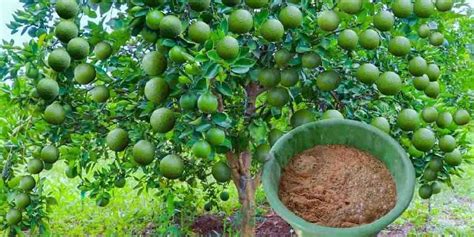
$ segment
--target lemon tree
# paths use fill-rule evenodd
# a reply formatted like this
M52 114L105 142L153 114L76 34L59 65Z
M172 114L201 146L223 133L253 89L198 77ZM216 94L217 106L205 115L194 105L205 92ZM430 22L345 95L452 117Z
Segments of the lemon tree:
M47 232L47 208L57 202L41 188L50 184L45 172L58 162L66 163L65 177L82 180L79 188L85 196L95 199L99 207L107 206L113 196L111 191L133 181L138 194L151 189L173 210L188 213L199 208L207 211L218 210L221 201L237 198L241 207L236 219L242 236L253 236L255 226L255 192L260 183L260 173L272 145L287 131L310 122L323 119L353 119L368 123L397 139L411 157L421 184L418 195L427 199L451 184L450 176L462 174L459 164L468 161L466 135L473 110L472 95L465 91L472 84L473 66L468 45L473 37L471 19L450 0L419 0L369 1L365 0L313 1L224 0L220 1L116 0L77 1L73 0L24 1L24 9L15 13L15 20L7 26L13 31L28 34L32 39L20 47L13 42L2 42L0 54L0 73L5 117L0 124L2 150L0 191L0 226L14 234L25 229L42 234ZM239 197L231 197L225 188L233 182ZM194 195L205 195L205 203L189 201Z

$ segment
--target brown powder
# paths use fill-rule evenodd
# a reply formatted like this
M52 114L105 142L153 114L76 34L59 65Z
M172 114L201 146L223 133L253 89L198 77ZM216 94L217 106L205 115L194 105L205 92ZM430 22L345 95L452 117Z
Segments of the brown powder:
M343 145L318 145L295 156L283 170L279 188L279 197L284 204L297 215L310 222L325 226L336 227L351 227L372 222L389 212L396 204L396 187L392 177L388 170L381 161L366 152Z

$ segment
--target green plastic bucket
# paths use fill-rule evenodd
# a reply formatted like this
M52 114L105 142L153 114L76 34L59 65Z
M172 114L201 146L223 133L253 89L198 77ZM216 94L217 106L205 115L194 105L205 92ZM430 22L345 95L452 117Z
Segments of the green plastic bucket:
M283 136L275 143L270 152L269 159L264 166L262 181L266 197L274 211L291 225L299 236L329 236L333 237L356 236L374 236L400 216L408 206L413 196L415 184L415 173L414 168L405 151L393 138L374 127L357 121L338 119L331 119L306 124L296 128ZM316 145L327 145L330 144L342 144L351 146L370 153L382 161L389 170L396 184L397 200L395 207L385 215L371 223L349 228L337 228L318 225L306 221L289 210L279 199L278 192L282 167L285 167L293 156Z

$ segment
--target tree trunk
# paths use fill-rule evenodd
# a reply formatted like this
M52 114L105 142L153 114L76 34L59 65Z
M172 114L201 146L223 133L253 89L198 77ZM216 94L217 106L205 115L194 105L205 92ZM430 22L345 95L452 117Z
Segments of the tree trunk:
M240 228L240 235L246 237L251 236L255 236L255 216L256 212L255 197L255 192L260 182L260 172L253 178L250 170L252 158L248 150L237 155L232 153L227 153L227 159L232 171L232 179L238 191L239 199L241 206L237 221Z

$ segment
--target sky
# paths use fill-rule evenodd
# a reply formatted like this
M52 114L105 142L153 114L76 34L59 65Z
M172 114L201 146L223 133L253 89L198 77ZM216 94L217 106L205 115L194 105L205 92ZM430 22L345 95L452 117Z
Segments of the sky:
M2 5L0 12L0 39L8 40L13 39L18 43L24 42L28 40L28 36L24 35L22 36L18 33L14 35L11 35L10 29L6 28L6 24L13 20L12 14L16 11L15 10L19 9L23 6L22 5L19 1L20 0L0 0ZM468 3L472 6L474 6L474 0L468 0Z

